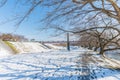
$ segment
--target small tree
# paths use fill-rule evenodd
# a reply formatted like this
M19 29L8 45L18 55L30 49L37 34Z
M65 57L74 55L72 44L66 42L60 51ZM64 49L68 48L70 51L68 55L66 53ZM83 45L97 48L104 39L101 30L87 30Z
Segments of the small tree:
M13 39L11 34L2 34L0 37L3 41L6 41L10 40L11 41Z
M6 34L2 34L0 35L0 39L4 41L28 41L28 39L21 35L16 35L8 33Z
M80 39L78 41L81 43L77 43L84 47L88 48L89 49L93 49L94 47L95 51L96 51L98 47L98 41L96 37L89 35L91 34L85 33L83 33L79 35L80 37ZM91 33L92 33L92 32L91 31Z

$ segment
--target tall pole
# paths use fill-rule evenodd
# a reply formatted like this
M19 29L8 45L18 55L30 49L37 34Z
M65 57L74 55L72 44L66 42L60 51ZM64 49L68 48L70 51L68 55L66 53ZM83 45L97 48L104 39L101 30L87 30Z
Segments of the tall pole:
M70 51L70 44L69 37L69 33L67 33L67 50Z

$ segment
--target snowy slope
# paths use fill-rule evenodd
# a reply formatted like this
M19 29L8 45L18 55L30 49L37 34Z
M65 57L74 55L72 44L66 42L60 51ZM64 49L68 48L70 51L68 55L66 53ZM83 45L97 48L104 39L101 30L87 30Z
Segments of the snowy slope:
M32 52L30 53L35 52L44 52L42 51L46 52L44 51L49 51L49 49L43 45L37 42L11 42L16 48L19 52L20 53L25 53Z
M49 48L49 45L44 45L38 42L11 42L9 41L16 49L19 53L32 53L43 52L47 52L52 50L56 50L63 49L63 47L60 47L52 45L51 43L50 47L53 46L51 47L55 46L53 47L55 48ZM0 41L0 58L3 57L7 57L5 56L12 55L14 53L11 48L2 41Z
M4 42L0 40L0 58L8 56L13 54L14 53Z

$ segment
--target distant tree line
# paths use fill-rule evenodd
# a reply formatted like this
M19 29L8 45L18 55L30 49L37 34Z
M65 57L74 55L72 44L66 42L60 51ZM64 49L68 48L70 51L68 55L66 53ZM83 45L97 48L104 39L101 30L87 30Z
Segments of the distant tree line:
M1 34L0 35L0 39L4 41L27 41L29 40L22 35L13 34L7 33L3 33Z

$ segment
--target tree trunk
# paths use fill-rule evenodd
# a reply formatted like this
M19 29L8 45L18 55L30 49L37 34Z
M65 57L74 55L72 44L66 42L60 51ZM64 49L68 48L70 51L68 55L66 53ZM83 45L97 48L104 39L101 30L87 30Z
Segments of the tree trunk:
M100 54L103 55L104 53L104 48L101 47L100 50Z
M96 47L95 46L94 51L97 51L98 47Z

